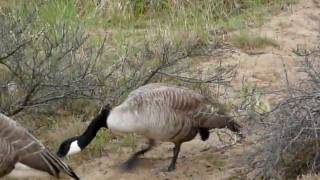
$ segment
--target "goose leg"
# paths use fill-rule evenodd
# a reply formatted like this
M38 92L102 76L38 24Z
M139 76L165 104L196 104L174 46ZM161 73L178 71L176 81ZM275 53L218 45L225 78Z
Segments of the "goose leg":
M149 140L149 143L147 147L133 154L126 162L121 165L121 169L127 171L131 170L137 165L138 161L138 157L141 155L142 155L150 150L151 150L154 145L154 141L153 140Z
M180 151L181 143L177 143L173 149L173 157L171 162L167 169L168 172L171 171L175 170L176 166L176 162Z

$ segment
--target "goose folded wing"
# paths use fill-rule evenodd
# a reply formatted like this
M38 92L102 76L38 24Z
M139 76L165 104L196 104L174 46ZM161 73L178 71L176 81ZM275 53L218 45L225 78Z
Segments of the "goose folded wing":
M20 159L28 155L42 151L42 150L46 148L32 135L26 130L16 122L10 118L0 113L0 138L12 147L15 153L16 154L17 154L19 159Z
M185 111L198 109L200 107L204 106L208 102L205 97L189 89L182 87L175 86L171 85L169 86L157 83L158 84L152 84L141 87L131 92L128 97L128 102L134 102L135 107L140 107L151 105L155 103L163 107L164 107L176 110L180 110Z
M197 93L188 89L179 87L165 87L157 90L155 91L157 91L155 96L160 98L165 101L166 105L171 108L173 109L191 113L200 109L205 108L208 104L209 103L205 97L200 94ZM162 96L163 98L160 97Z

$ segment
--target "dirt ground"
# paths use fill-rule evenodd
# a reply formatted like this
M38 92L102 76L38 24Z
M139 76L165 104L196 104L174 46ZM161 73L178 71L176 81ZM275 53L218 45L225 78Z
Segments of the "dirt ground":
M136 169L129 173L120 172L118 166L127 159L132 152L119 154L110 152L106 156L93 159L79 167L75 167L76 172L78 172L82 179L99 180L110 179L129 180L152 179L192 179L196 180L209 179L248 179L248 176L241 176L246 169L246 160L241 156L249 151L253 143L248 136L245 142L233 146L229 148L222 148L223 144L218 139L217 134L213 133L208 141L203 142L198 138L182 145L182 149L177 164L177 168L174 172L166 173L159 173L159 170L169 164L172 156L172 144L163 143L142 157L139 165ZM238 49L228 58L223 61L232 64L238 63L239 67L239 74L234 82L235 86L239 86L244 77L248 82L257 83L260 87L272 90L278 90L284 82L284 67L286 67L289 82L293 83L303 74L299 73L299 56L292 52L295 49L311 48L319 45L320 34L320 1L306 0L302 0L301 2L285 9L285 10L276 16L270 18L263 26L256 29L252 29L252 32L257 32L262 35L276 40L280 47L274 48L270 47L257 51L245 51ZM200 64L199 68L205 68L213 62L208 61L204 63ZM267 100L271 103L277 100L271 96Z

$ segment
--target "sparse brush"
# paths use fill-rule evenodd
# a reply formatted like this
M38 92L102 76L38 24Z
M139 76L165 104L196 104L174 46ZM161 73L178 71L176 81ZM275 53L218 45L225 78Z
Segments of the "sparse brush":
M285 179L294 178L300 175L310 173L318 173L320 170L320 114L320 83L320 68L319 64L320 60L320 50L318 49L313 51L310 55L305 57L304 66L305 71L308 75L307 79L302 79L302 83L300 83L298 87L287 86L289 96L284 100L272 111L268 115L264 122L269 125L265 136L266 140L263 144L255 157L254 168L261 169L260 176L267 178ZM261 158L264 160L256 160Z
M14 95L15 101L6 101L6 104L0 104L0 111L11 116L19 113L27 109L31 110L35 107L43 107L51 103L63 102L61 101L82 98L92 99L93 93L98 88L98 72L96 67L103 45L97 47L86 43L87 38L84 34L81 24L76 23L70 18L68 22L65 18L75 16L74 13L69 15L66 11L61 12L62 17L55 14L52 20L47 19L51 17L43 17L48 10L47 6L57 8L65 4L52 1L46 3L38 5L29 12L26 6L23 7L16 12L8 10L5 14L0 14L0 21L2 25L0 29L0 64L7 69L7 78L0 81L0 86L5 86L8 90L9 84L5 82L14 82L16 91ZM69 3L67 7L71 6Z

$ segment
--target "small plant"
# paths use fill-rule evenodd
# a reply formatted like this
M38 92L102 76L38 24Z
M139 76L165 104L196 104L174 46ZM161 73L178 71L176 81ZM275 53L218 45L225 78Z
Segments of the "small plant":
M226 165L226 162L222 159L220 158L222 157L218 157L216 156L211 155L207 157L206 160L212 167L216 169L217 168L221 169L222 168Z
M137 137L133 134L128 134L127 136L126 134L122 140L122 145L126 147L130 147L133 151L137 148Z
M254 85L248 84L246 84L242 86L241 93L243 95L241 95L243 99L241 104L239 108L243 109L248 112L256 112L261 114L269 111L270 109L270 108L267 102L263 101L261 91Z
M111 141L111 137L110 133L107 129L103 129L99 131L94 140L88 147L88 150L92 156L100 156L106 151L106 147L109 142Z
M300 56L306 56L310 54L310 50L306 48L303 44L298 44L295 49L292 49L292 51L295 55Z

